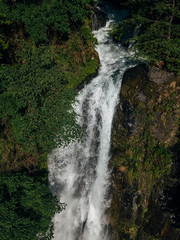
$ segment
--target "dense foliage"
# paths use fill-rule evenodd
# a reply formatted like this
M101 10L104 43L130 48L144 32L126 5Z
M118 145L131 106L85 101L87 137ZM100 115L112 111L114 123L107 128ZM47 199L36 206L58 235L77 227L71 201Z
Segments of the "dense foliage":
M1 0L1 5L4 9L8 19L15 25L20 25L24 28L30 39L37 43L49 42L47 41L53 37L51 36L55 34L59 37L67 38L70 33L72 28L78 28L83 22L85 16L87 12L86 4L90 0L54 0L48 1L50 0L37 1L21 0L13 1L5 0Z
M56 197L51 194L43 179L43 175L38 177L30 176L26 172L0 176L0 240L13 240L17 239L26 240L33 240L38 239L49 240L53 235L53 226L51 220L55 213L60 212L64 208L64 204L59 203Z
M46 151L52 148L55 144L69 143L70 140L78 136L78 127L76 123L75 114L72 109L71 104L73 101L75 96L75 92L72 88L67 86L68 82L63 75L58 67L57 61L57 57L50 48L44 46L36 48L31 45L26 45L20 53L19 60L17 64L13 66L9 65L3 66L0 73L1 81L1 89L2 93L0 96L1 105L0 110L0 117L5 118L12 117L10 119L17 142L22 144L25 150L33 152L37 151L38 148ZM58 132L57 138L55 137Z
M7 49L8 47L8 41L3 30L4 26L10 25L11 22L6 19L6 14L0 12L0 59L2 58L2 54L1 52Z
M5 124L1 125L1 129L10 128L12 132L3 130L2 132L7 132L11 137L7 137L8 141L4 141L4 135L0 143L0 153L2 158L3 149L15 149L15 147L5 147L11 145L16 141L19 145L19 150L23 148L26 153L40 154L49 152L54 147L68 144L69 142L81 137L82 131L76 122L76 115L72 107L77 92L75 88L85 77L97 70L98 62L93 55L92 51L93 37L91 33L87 16L89 9L86 5L91 1L87 0L73 0L69 1L55 0L49 1L45 0L37 1L19 0L15 1L5 0L0 0L1 11L0 18L0 43L1 57L0 77L1 81L0 86L0 99L1 103L0 112L0 117ZM13 143L8 140L11 139L14 134ZM7 157L3 156L3 161L7 161Z
M156 64L157 66L164 67L168 70L174 72L179 73L180 57L180 27L179 23L180 13L180 5L179 1L173 0L165 0L161 1L151 0L130 0L131 16L118 24L114 29L112 34L115 40L119 41L123 41L127 44L132 43L133 47L136 52L136 56L141 56L148 60L149 64Z
M42 169L47 171L47 154L57 146L63 146L82 137L83 131L76 122L77 116L72 107L77 93L77 86L88 76L95 73L99 63L97 55L93 47L94 38L90 27L91 21L89 16L90 10L89 3L94 1L85 0L0 0L0 116L0 236L1 240L23 240L34 239L51 240L53 235L53 225L51 220L55 213L61 211L64 207L50 191L47 182L47 173L42 174Z

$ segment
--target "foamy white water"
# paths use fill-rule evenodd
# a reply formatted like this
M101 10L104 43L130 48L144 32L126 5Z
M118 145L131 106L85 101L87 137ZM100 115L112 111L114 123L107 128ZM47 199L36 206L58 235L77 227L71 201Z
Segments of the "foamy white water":
M108 167L112 122L115 108L120 98L118 98L123 74L126 69L132 66L129 59L131 55L119 45L113 43L109 38L110 25L125 14L123 10L111 10L106 26L95 32L99 45L96 46L96 49L99 54L101 64L98 76L91 81L79 94L75 108L76 112L80 115L79 122L87 132L86 140L82 143L74 143L65 148L59 148L54 150L49 157L49 181L51 189L60 197L61 201L67 204L66 210L55 216L53 221L55 226L54 235L54 240L104 240L108 239L108 224L106 211L110 203L108 192L110 185L109 179L110 175Z

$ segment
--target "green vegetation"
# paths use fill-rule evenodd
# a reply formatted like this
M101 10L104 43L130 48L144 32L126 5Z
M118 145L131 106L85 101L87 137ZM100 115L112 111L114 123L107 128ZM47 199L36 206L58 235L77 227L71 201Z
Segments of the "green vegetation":
M149 64L154 64L160 67L164 67L168 70L180 74L179 70L180 60L179 55L180 57L180 28L179 24L180 10L180 6L178 1L174 0L165 0L161 1L151 0L129 0L130 8L131 13L130 17L122 21L116 26L112 32L113 38L117 41L123 40L125 44L133 43L133 47L136 53L136 57L142 57L147 60Z
M124 223L122 223L122 224L118 226L118 230L130 238L128 239L131 240L135 239L138 229L138 226L134 224Z
M73 28L76 29L83 24L85 15L87 14L87 9L86 5L90 0L64 0L66 1L58 0L50 0L52 1L45 0L41 1L41 0L36 1L24 0L11 1L7 0L1 0L1 7L4 9L8 19L15 25L22 26L28 35L28 38L37 43L46 43L55 35L61 38L68 38L70 33Z
M11 165L10 171L18 170L18 167L13 164L5 164L3 163L12 162L14 154L4 156L3 149L14 149L14 153L20 149L19 161L24 161L22 155L32 155L29 165L18 164L21 168L25 167L26 169L39 164L39 167L46 166L44 163L44 156L56 146L63 146L73 141L82 137L82 131L76 122L76 115L72 108L77 92L76 87L87 77L96 72L99 63L97 55L93 48L93 43L95 40L91 32L89 15L90 11L88 7L89 0L80 1L82 0L60 1L56 0L50 1L45 0L41 1L11 1L1 0L0 5L3 12L1 15L0 36L3 40L1 42L1 58L0 76L1 80L0 89L0 98L1 104L0 111L0 115L2 126L0 146L1 160L0 165L8 168L3 171L9 171L8 167ZM9 133L9 138L4 139L4 132ZM33 155L35 160L33 164L32 159Z
M118 153L118 157L113 160L111 164L118 166L125 166L128 170L132 180L139 177L140 172L148 174L152 178L151 187L161 178L170 174L173 155L174 150L171 148L171 144L178 138L174 135L178 128L178 123L174 113L176 113L179 107L178 102L178 89L170 88L171 82L179 83L179 78L173 79L168 83L166 83L159 88L148 81L142 81L138 76L137 79L129 79L123 86L121 92L121 98L127 99L134 110L134 115L136 119L136 123L137 133L129 137L127 129L123 129L123 134L119 135L118 131L113 133L113 140L116 144L114 151L120 149L122 150ZM138 96L141 90L146 97L147 101L148 102L139 100ZM166 93L168 88L168 96ZM159 101L161 98L161 104Z
M155 84L147 78L146 74L142 74L143 70L142 66L138 66L133 70L127 72L126 79L122 87L121 94L121 102L117 109L117 113L112 134L112 161L113 173L112 180L114 189L113 194L110 217L110 223L114 228L117 233L117 239L159 239L168 236L169 232L174 231L174 236L178 235L178 231L169 229L167 224L171 224L168 217L164 217L161 207L163 206L156 199L160 199L162 192L171 187L175 178L173 178L175 174L174 167L179 158L179 115L179 77L172 78L161 84ZM158 222L157 214L162 214L166 223L152 232L151 229L155 229ZM127 124L128 116L130 111L130 122L134 125Z
M45 183L43 177L45 176L42 173L37 176L31 176L24 172L25 173L19 173L7 175L0 176L0 240L16 240L14 239L28 240L33 239L31 240L39 239L48 240L52 238L53 234L53 225L51 220L55 213L57 213L64 209L64 204L59 203L56 197L51 194Z
M6 26L10 25L11 22L6 19L6 14L0 12L0 59L2 58L2 54L1 52L7 49L8 47L8 41L3 30L4 26Z
M120 147L122 152L119 155L118 161L115 164L120 166L125 165L128 169L131 175L132 181L134 178L138 178L139 172L145 172L152 176L153 180L153 184L159 179L165 175L169 175L171 167L172 159L172 152L162 143L157 139L151 135L150 128L151 130L151 125L152 117L148 118L148 115L146 120L139 119L139 124L138 128L142 130L138 136L134 136L130 137L129 141L123 140L125 141L121 141Z
M82 139L84 133L76 121L77 116L72 107L78 92L77 87L85 79L96 73L99 63L98 56L94 49L93 44L96 40L91 32L91 8L92 0L63 0L0 0L0 103L0 188L0 239L21 240L35 239L50 240L53 235L53 225L51 221L54 214L64 209L64 205L50 192L47 182L47 155L54 147L66 145L73 141Z
M26 151L37 152L39 148L43 151L47 151L54 146L54 140L58 145L64 142L69 142L72 138L76 138L78 135L78 128L75 122L75 115L73 112L71 105L75 96L75 91L71 88L67 86L68 82L63 76L57 63L57 57L50 48L45 46L37 48L29 44L23 47L22 52L19 52L19 60L17 64L13 66L7 65L2 67L0 75L2 83L0 99L1 103L0 114L1 118L10 118L14 134L18 143L22 144L22 145ZM57 132L58 136L55 138Z

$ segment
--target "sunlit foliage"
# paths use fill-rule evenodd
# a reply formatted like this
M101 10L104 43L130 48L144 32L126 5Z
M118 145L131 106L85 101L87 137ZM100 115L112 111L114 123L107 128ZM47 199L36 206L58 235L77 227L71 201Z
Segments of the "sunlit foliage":
M131 16L118 24L113 31L113 36L115 40L120 41L124 39L125 44L132 43L137 56L142 56L147 59L150 64L155 64L161 67L164 67L173 72L179 73L180 59L180 27L179 23L180 13L179 2L175 0L166 0L160 1L152 0L130 0Z

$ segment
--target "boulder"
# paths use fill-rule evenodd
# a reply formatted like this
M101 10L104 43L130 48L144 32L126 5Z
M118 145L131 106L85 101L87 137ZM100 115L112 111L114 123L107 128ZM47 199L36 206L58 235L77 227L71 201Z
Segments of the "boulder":
M150 81L151 81L157 84L161 84L166 82L174 77L175 77L174 73L171 73L160 69L156 67L152 67L151 69L150 67L149 73L149 77Z

